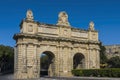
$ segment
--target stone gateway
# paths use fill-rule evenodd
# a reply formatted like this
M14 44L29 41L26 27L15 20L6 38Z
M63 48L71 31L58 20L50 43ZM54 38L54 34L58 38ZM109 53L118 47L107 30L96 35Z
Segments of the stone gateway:
M40 78L41 66L41 54L47 55L49 59L49 63L47 67L47 72L48 76L67 77L72 76L71 71L73 69L96 69L100 68L99 49L100 51L99 46L98 33L94 28L94 23L92 22L90 22L88 30L79 29L71 27L71 26L68 20L68 16L66 12L60 12L58 18L58 22L56 25L50 24L46 24L38 22L37 23L34 19L33 12L30 10L28 10L26 14L26 19L23 20L20 25L20 33L14 35L14 37L12 37L16 40L15 53L15 60L14 75L15 79L25 79Z

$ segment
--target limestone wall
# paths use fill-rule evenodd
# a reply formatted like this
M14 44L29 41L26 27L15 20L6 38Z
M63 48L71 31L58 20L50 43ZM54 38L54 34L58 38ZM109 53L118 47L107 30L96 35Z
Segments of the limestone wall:
M50 51L54 56L54 58L53 63L50 64L49 76L62 76L67 77L72 76L71 71L73 68L73 66L74 62L73 57L78 53L82 55L84 59L83 63L83 67L79 67L80 69L82 68L89 69L93 69L99 68L100 63L99 56L99 49L98 32L94 30L94 24L92 21L90 24L90 28L87 30L77 29L73 28L68 24L68 20L63 18L65 17L67 18L66 12L64 16L62 16L62 21L61 20L61 16L60 19L59 24L55 25L49 24L44 24L34 21L32 15L28 12L27 14L31 16L29 17L28 15L25 21L24 19L20 25L20 33L14 35L14 39L16 40L15 63L15 79L24 79L39 78L40 76L40 56L43 52L48 51ZM67 24L66 22L67 20Z

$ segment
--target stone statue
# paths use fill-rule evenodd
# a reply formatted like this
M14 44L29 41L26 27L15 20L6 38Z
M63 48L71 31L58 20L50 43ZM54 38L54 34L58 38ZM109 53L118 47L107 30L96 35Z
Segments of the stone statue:
M33 21L34 17L33 16L33 12L30 10L28 10L26 14L26 19L32 21Z
M70 26L69 22L68 21L68 16L66 12L64 11L63 11L59 13L58 17L59 17L57 25Z
M94 22L92 20L89 24L89 30L94 30Z

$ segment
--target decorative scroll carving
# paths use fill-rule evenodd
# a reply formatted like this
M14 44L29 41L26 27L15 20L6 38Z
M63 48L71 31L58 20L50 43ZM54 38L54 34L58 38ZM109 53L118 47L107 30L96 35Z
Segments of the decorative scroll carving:
M63 12L60 12L58 17L59 17L57 25L59 25L70 26L70 25L68 21L68 16L66 12L62 11Z

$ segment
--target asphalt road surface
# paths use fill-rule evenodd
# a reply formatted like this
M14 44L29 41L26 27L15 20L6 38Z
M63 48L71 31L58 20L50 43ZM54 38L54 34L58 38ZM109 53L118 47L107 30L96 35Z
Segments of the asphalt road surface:
M109 78L95 77L72 77L68 78L64 77L42 77L39 79L36 80L120 80L120 78ZM0 80L13 80L13 74L8 74L6 75L0 75ZM34 80L36 79L31 79Z

